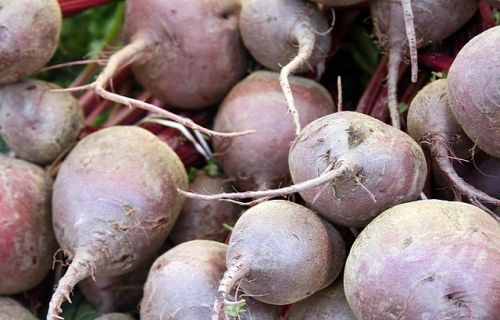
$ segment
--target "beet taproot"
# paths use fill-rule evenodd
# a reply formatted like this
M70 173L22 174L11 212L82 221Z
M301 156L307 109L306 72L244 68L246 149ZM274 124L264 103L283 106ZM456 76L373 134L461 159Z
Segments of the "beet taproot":
M345 243L337 230L306 207L284 200L272 200L258 204L244 212L234 227L228 246L226 261L227 268L218 290L217 301L214 306L213 320L218 320L221 309L226 308L238 299L234 290L238 286L248 295L262 302L277 305L291 304L301 300L330 285L340 273L345 259Z
M496 26L481 33L468 42L460 51L453 62L448 75L448 93L451 109L456 119L467 135L480 149L494 157L500 158L500 54L500 26Z
M51 201L52 179L42 168L22 160L10 158L4 155L0 155L0 295L6 295L17 294L33 288L43 280L51 268L54 254L57 247L51 223Z
M374 30L380 46L389 53L388 72L388 104L391 116L391 121L394 126L400 128L400 119L397 98L397 81L398 71L404 55L409 51L412 63L412 81L416 83L418 70L417 61L417 48L423 47L435 42L441 41L456 31L472 17L477 8L478 0L402 0L398 1L378 0L370 0L371 16L373 20Z
M214 131L240 131L248 129L257 130L255 134L231 138L224 138L214 137L214 150L218 161L225 172L234 179L235 186L241 191L250 190L261 190L289 184L290 176L287 160L291 144L295 137L295 133L292 118L287 112L286 101L281 91L278 80L279 75L275 72L263 71L258 71L253 73L234 87L225 99L216 116L214 124ZM297 109L299 113L301 125L304 126L316 119L331 113L335 109L330 95L323 86L311 80L298 77L290 77L290 83L295 95Z
M172 230L169 235L169 239L175 244L197 239L224 242L229 232L230 231L223 224L234 225L241 213L242 209L237 204L226 202L220 202L208 201L197 199L187 199L181 212ZM190 184L189 189L198 192L208 194L231 190L229 180L218 177L211 177L202 170L198 170L194 181Z
M492 197L464 181L458 174L454 167L454 159L461 159L465 161L471 160L472 156L473 144L463 131L453 115L450 108L447 93L448 87L448 83L446 79L441 79L430 83L423 88L419 92L412 101L408 113L408 132L424 149L429 151L437 170L439 170L438 177L442 175L446 180L458 199L463 196L473 204L485 210L490 212L483 203L490 203L500 207L500 201Z
M46 65L55 53L58 45L62 22L62 16L58 1L54 0L0 0L0 85L11 83L15 82L32 75Z
M280 71L279 82L285 97L288 109L292 116L297 135L301 129L300 116L297 111L293 92L288 79L289 75L295 72L306 72L310 66L316 66L323 63L328 55L331 43L331 35L327 32L329 28L328 22L319 9L316 4L303 0L245 0L242 6L240 18L240 28L243 41L253 57L261 64L274 71Z
M82 110L78 102L69 92L52 92L51 90L59 88L57 85L39 80L23 80L23 81L0 87L0 133L10 148L19 157L28 161L43 165L49 164L65 151L75 142L84 122Z
M169 146L145 129L129 126L116 126L98 131L81 140L64 161L54 184L53 199L53 225L56 237L61 247L72 262L64 276L60 281L50 303L47 320L55 320L61 311L60 306L77 283L90 276L116 276L130 271L137 267L140 262L152 256L165 240L182 207L184 199L176 192L176 188L187 189L187 175L181 161Z
M145 320L168 319L184 320L201 319L209 319L212 312L212 307L217 291L218 284L222 277L226 267L225 260L227 249L227 245L218 242L207 240L193 240L181 244L169 250L156 260L151 269L145 286L143 299L141 305L141 319ZM230 318L246 320L254 319L265 320L280 320L280 308L269 306L259 302L250 302L253 298L249 298L249 303L245 311L240 312L239 317Z
M345 266L344 284L347 300L353 312L358 319L393 319L496 319L500 311L500 269L496 267L500 262L500 225L485 212L470 204L437 200L423 200L395 206L378 216L360 233L352 247Z

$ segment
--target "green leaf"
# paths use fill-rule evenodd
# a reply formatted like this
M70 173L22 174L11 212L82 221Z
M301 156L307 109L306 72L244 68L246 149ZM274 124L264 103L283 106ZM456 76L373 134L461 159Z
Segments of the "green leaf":
M240 317L240 315L241 313L246 311L244 308L246 304L245 300L243 299L242 299L238 301L230 304L226 304L225 306L226 310L226 314L230 317L236 317L234 318Z
M83 296L80 291L76 291L74 296L72 299L73 303L69 303L67 302L62 305L63 313L60 315L66 320L92 320L96 319L98 315L96 311L89 303L85 301Z
M403 103L399 103L399 108L398 106L399 112L400 113L405 113L409 108L409 104Z
M188 180L190 184L191 183L196 179L197 175L198 169L194 167L189 167L187 171L188 176Z
M5 153L9 152L9 149L7 145L4 140L3 140L1 136L0 137L0 153Z
M208 175L211 177L218 177L220 174L220 170L218 165L214 159L210 159L207 163L203 169L206 173Z

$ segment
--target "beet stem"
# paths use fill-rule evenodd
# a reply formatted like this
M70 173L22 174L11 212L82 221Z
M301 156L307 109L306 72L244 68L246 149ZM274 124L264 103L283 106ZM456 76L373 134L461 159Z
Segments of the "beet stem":
M208 200L223 200L234 199L255 198L275 196L279 196L296 193L298 192L307 190L341 178L356 176L353 167L343 162L339 162L337 167L315 178L298 183L284 188L263 190L259 191L253 191L230 193L223 193L210 195L194 193L178 189L178 192L189 198Z
M392 126L398 129L401 129L399 111L397 99L397 93L398 71L400 66L401 60L402 50L400 46L393 46L390 50L389 54L388 69L388 106L390 114Z
M499 207L500 205L500 200L494 198L490 196L482 191L477 189L464 181L457 173L454 168L447 148L445 142L438 138L432 142L430 147L432 156L441 171L445 174L449 181L453 190L466 197L472 203L487 212L495 218L498 219L495 213L484 206L481 202L489 203Z
M417 50L415 29L413 21L414 19L411 6L411 0L401 0L404 16L406 33L408 41L408 45L410 54L411 64L411 82L417 82L418 72L418 61Z
M64 276L60 280L50 302L47 316L47 320L64 319L59 315L62 311L61 306L65 300L69 301L71 303L70 295L74 287L81 281L92 275L93 266L89 263L94 260L88 255L77 254L73 260Z
M316 36L309 26L302 22L295 30L294 35L299 47L297 55L286 65L281 69L279 78L281 87L286 99L288 107L288 111L291 113L296 129L296 135L300 135L301 127L299 117L295 104L291 88L287 77L298 69L310 59L315 45Z
M212 320L219 320L220 316L220 313L224 306L230 293L236 284L241 280L247 276L248 270L244 261L235 262L233 261L230 267L224 274L219 286L217 294L217 298L214 304L213 311Z

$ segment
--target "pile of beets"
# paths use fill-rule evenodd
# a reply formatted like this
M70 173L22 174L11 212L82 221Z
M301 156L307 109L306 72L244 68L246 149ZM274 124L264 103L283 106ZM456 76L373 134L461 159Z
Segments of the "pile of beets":
M94 62L66 89L35 77L50 61L58 46L63 19L110 0L0 0L0 135L10 150L0 156L0 319L72 319L63 313L78 291L101 315L98 319L244 320L365 319L500 319L500 37L499 0L126 0L122 45L99 66ZM334 55L357 18L363 15L383 55L361 97L343 97L342 78L331 74L332 66L344 63ZM352 108L342 106L345 99L359 102ZM97 126L95 119L107 115Z

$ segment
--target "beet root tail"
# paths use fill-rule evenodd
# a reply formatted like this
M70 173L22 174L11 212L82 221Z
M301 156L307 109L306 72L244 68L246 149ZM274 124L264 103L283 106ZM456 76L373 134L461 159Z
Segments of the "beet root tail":
M61 305L67 300L71 303L70 295L74 287L81 281L92 275L93 267L89 264L90 259L84 258L80 255L76 255L64 276L60 280L50 302L47 316L47 320L64 319L59 315L62 311Z

